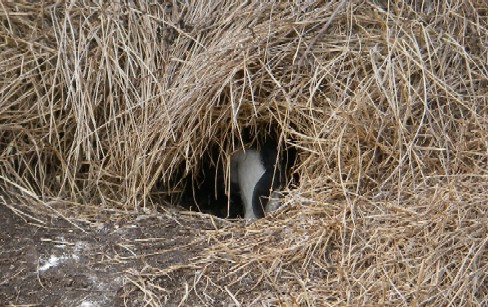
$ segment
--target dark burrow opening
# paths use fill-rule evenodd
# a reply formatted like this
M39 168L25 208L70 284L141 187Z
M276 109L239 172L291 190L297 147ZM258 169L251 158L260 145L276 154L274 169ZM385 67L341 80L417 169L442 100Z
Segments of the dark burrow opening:
M210 144L208 149L201 159L197 171L188 173L181 179L182 189L177 198L177 203L186 209L193 211L198 211L214 215L221 218L236 219L240 218L253 219L263 217L266 211L271 211L277 208L276 202L284 196L285 191L298 184L299 177L296 171L297 159L297 150L290 141L280 143L278 138L270 132L258 138L243 137L245 151L241 148L227 154L229 159L224 158L225 154L220 151L222 147L217 144ZM254 211L249 209L251 202L254 206ZM254 216L250 211L255 212ZM250 179L250 183L246 183Z

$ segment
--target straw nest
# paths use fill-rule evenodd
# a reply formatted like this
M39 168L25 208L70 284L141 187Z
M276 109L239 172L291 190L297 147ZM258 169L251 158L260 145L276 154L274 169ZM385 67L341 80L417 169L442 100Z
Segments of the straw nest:
M189 266L165 270L154 267L137 277L138 292L148 305L165 304L172 299L165 290L164 278L183 274L181 301L190 304L210 304L311 305L482 305L488 303L488 225L488 9L484 1L298 1L292 2L242 1L132 1L98 2L21 1L3 2L0 11L0 134L0 172L3 200L25 216L40 219L45 214L58 214L69 220L96 218L95 207L110 213L110 219L123 217L124 213L168 207L172 195L180 191L187 175L199 169L208 148L217 148L221 166L227 166L229 154L242 142L242 131L246 129L257 138L273 129L283 146L295 148L299 155L293 170L300 180L288 190L283 208L252 224L224 222L224 227L198 233L209 244ZM181 214L178 219L192 219L193 215ZM59 199L66 201L64 206L54 206Z

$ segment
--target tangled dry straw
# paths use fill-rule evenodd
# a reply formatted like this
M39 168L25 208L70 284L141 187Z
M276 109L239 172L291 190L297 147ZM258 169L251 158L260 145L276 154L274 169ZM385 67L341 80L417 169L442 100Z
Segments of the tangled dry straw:
M145 301L151 305L165 304L173 300L201 304L312 305L488 305L488 181L488 8L484 0L424 1L188 1L117 1L113 2L69 1L3 1L0 10L0 156L1 188L22 212L36 212L46 207L72 219L90 213L51 207L51 200L58 199L110 209L138 210L140 206L155 208L155 192L170 194L179 188L184 174L197 168L206 149L217 146L224 166L243 129L268 124L278 131L284 145L297 148L299 185L291 187L284 207L268 218L250 225L236 224L199 234L210 243L204 254L194 259L191 267L170 270L154 269L137 283ZM185 273L180 294L169 297L162 279Z

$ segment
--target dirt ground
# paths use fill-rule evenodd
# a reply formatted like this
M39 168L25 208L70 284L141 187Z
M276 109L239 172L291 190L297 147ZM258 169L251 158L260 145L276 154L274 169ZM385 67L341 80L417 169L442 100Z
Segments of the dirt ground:
M165 284L165 305L178 305L184 293L179 290L189 277L172 268L184 268L206 245L205 241L198 241L199 233L216 226L210 219L198 215L194 222L180 221L171 213L164 213L151 216L135 216L131 221L107 224L91 225L84 223L72 224L61 218L52 218L47 225L39 225L29 222L6 206L0 204L0 220L2 224L0 235L0 302L8 306L128 306L143 306L143 291L139 291L137 279L144 275L144 271L157 269L168 272Z

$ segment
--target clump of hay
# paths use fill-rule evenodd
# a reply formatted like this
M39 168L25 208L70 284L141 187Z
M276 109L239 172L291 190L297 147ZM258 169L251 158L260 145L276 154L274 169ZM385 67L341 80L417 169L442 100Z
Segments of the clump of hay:
M68 212L87 214L82 208L73 212L73 206L54 208L49 201L60 199L112 209L136 210L154 201L153 192L176 193L185 174L200 167L199 162L210 145L219 148L222 166L240 141L241 131L271 125L279 133L282 143L299 151L296 172L301 180L287 195L287 205L267 219L245 226L239 225L207 233L212 243L205 254L197 258L181 284L188 291L165 299L184 300L193 298L208 305L223 298L230 303L251 303L307 305L388 303L410 305L487 304L488 267L487 244L488 92L488 13L483 1L451 1L449 5L437 1L389 2L338 1L324 4L306 1L292 3L223 1L151 4L145 1L102 4L15 1L2 5L0 112L1 141L0 150L2 187L11 198L32 199L39 203L68 217ZM172 273L164 270L143 282L144 295L150 304L164 303L163 286L153 278Z

